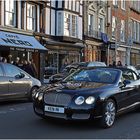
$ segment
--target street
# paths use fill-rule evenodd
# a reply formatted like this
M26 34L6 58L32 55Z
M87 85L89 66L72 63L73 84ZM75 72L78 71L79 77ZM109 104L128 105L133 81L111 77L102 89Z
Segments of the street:
M139 139L140 137L140 123L139 119L140 117L140 113L136 112L136 111L118 116L116 121L113 127L109 129L104 129L100 128L98 124L99 123L98 119L97 121L75 122L69 122L61 120L44 120L34 114L32 106L32 103L28 102L21 102L17 102L5 103L1 103L0 108L0 138L3 139L10 139L8 138L17 139L15 138L22 139L30 138L34 139L38 138L43 139L41 138L49 139L53 138L54 139L58 138L61 139L86 139L90 138L95 139L101 138L99 139L116 139L114 138L121 139Z

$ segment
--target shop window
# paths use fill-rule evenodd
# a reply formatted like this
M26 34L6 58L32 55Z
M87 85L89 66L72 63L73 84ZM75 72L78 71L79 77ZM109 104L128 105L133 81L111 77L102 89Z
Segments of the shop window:
M36 21L37 23L36 19L36 15L37 9L36 5L34 5L27 3L27 30L31 30L36 31L36 26L37 24Z
M5 25L7 26L11 26L16 27L16 1L14 0L5 0Z

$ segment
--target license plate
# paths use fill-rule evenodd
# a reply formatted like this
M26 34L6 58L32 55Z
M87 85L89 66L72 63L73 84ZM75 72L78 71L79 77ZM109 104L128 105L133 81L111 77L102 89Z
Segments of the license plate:
M45 111L49 112L60 113L64 113L64 108L63 107L59 107L49 106L46 105L45 107Z

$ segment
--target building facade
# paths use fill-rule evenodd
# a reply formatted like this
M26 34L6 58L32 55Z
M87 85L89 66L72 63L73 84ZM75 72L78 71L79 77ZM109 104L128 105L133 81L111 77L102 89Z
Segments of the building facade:
M81 61L82 51L84 46L83 41L83 36L82 38L83 32L83 26L82 22L83 18L83 4L82 0L76 1L78 0L68 0L64 1L60 0L53 0L48 3L45 9L45 19L44 19L46 23L45 26L45 37L44 35L43 39L44 47L45 45L48 50L48 54L46 56L46 65L47 69L51 69L51 67L54 71L54 73L56 72L60 72L63 67L68 64Z
M140 1L136 0L138 1L130 1L129 4L129 38L131 38L132 42L131 40L130 48L131 46L130 53L130 64L135 65L140 64Z
M42 56L46 50L39 42L41 38L40 36L34 34L36 34L42 32L42 25L43 27L42 20L43 15L41 9L44 7L46 2L34 1L25 1L5 0L1 0L0 3L0 56L3 57L7 58L7 60L11 62L15 61L18 56L20 59L20 63L21 63L25 60L30 61L28 60L33 59L35 64L37 68L37 78L41 79L43 77L42 72L43 72L42 65L43 60Z
M108 44L107 27L107 1L101 1L103 0L96 1L86 0L88 1L84 1L84 11L83 9L84 17L83 23L84 31L84 35L83 33L85 44L85 61L101 61L107 63L107 49Z
M138 1L128 1L122 0L120 1L114 0L110 1L108 1L108 17L110 17L110 25L108 28L108 33L110 40L109 58L109 62L110 64L114 61L119 62L117 61L121 61L123 65L127 65L132 64L130 65L135 65L139 63L139 36L140 32L139 27L140 18L139 9L140 2Z

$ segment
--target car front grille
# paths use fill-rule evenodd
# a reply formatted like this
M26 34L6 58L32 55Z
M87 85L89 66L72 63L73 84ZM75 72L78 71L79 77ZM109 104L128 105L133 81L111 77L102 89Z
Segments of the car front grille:
M45 94L44 98L44 102L47 104L61 106L66 106L70 103L71 99L71 96L66 94L60 93L49 93Z

